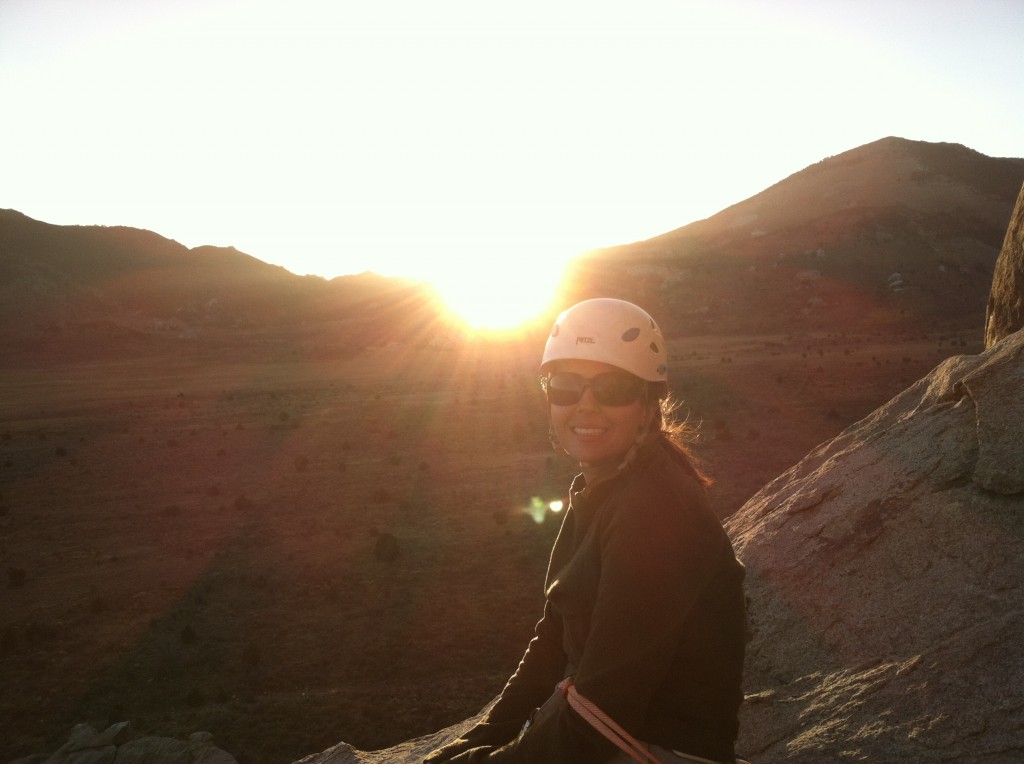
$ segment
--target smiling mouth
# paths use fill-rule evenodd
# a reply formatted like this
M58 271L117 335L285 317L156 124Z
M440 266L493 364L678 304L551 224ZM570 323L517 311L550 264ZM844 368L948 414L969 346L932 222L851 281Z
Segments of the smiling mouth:
M579 436L594 436L604 433L604 428L593 428L573 427L573 433Z

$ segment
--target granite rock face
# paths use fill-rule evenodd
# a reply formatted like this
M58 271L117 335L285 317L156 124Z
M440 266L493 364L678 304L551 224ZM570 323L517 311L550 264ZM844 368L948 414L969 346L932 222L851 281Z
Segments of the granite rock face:
M899 396L815 451L755 495L726 525L747 568L750 626L740 749L757 761L817 762L840 759L888 761L1020 761L1024 755L1024 664L1018 650L1024 628L1024 363L1024 332L1015 333L981 355L950 358Z
M475 716L433 734L406 741L390 748L371 752L359 750L345 743L340 743L322 752L305 757L294 764L420 764L428 753L457 738L477 723L491 704L490 703Z
M1024 187L1021 188L996 265L986 313L985 336L985 347L990 347L1007 335L1024 328Z

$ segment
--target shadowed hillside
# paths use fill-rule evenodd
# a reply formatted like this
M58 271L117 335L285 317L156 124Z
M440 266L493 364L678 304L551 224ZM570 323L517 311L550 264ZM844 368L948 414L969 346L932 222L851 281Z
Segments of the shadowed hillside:
M36 221L16 211L0 209L0 338L13 354L63 358L179 349L181 344L211 346L259 339L272 354L283 344L297 348L314 336L321 353L346 355L368 346L413 337L423 322L436 316L437 308L430 290L421 283L368 273L329 280L314 276L298 276L232 248L204 246L191 249L149 231L123 227L58 226Z
M815 163L764 191L709 218L642 242L598 251L580 261L572 280L578 296L609 294L635 299L675 324L670 328L687 333L783 332L903 327L980 327L995 262L1024 173L1024 159L994 159L956 144L938 144L887 138Z

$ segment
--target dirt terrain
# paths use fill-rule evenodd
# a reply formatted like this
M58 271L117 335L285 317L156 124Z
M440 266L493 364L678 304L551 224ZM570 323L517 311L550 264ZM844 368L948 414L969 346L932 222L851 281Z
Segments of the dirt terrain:
M0 633L0 761L57 748L77 721L100 725L130 719L139 731L175 736L206 729L241 762L286 762L344 740L362 748L381 747L442 727L475 712L498 691L518 660L540 612L544 569L560 518L544 506L561 497L574 470L550 450L535 369L539 345L471 343L447 349L388 347L322 361L196 349L172 353L150 349L100 360L7 364L0 376L0 565L4 570ZM949 356L981 350L979 333L705 337L670 341L673 386L701 431L697 451L714 477L714 504L723 517L816 445L865 415Z

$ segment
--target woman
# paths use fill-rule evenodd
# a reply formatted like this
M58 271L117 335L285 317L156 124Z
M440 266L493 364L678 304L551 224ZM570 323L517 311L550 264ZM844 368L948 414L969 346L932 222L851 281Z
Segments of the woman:
M743 570L722 527L707 503L704 477L693 464L669 415L666 342L652 318L637 306L620 300L598 299L581 302L559 316L546 343L541 366L552 443L579 463L582 472L573 481L568 509L549 561L544 612L520 665L483 721L461 738L427 756L426 763L455 762L613 762L635 760L599 732L577 700L582 697L627 734L661 761L733 762L744 647Z

